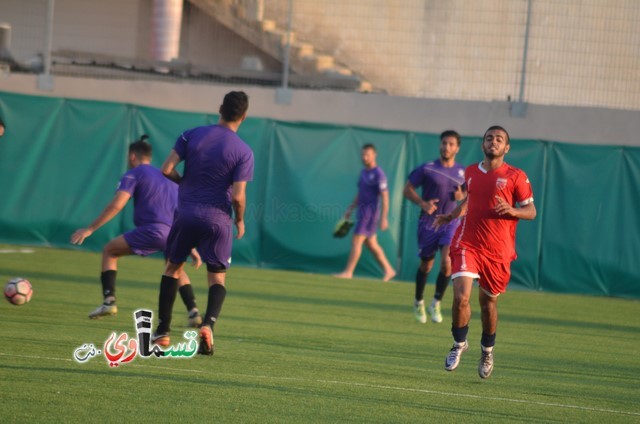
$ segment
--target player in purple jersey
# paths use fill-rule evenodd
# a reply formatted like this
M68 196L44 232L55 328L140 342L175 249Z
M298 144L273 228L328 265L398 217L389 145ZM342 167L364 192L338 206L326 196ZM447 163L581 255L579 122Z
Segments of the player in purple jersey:
M421 208L421 213L418 225L418 241L420 264L416 276L414 312L417 321L421 323L427 323L427 318L423 296L428 274L433 267L436 253L440 250L440 271L437 278L433 299L428 311L432 321L436 323L442 323L441 307L440 303L451 278L451 264L449 256L449 250L452 238L459 223L458 219L436 230L433 226L436 214L448 214L457 206L457 202L464 199L465 195L462 189L464 181L464 167L456 163L455 159L460 147L460 135L455 131L449 130L443 132L440 137L440 158L432 162L422 164L410 173L403 193L406 198ZM421 197L415 190L420 187L422 191Z
M103 290L104 301L102 305L89 314L89 318L94 319L104 316L117 314L115 287L118 259L123 256L134 254L144 256L160 251L165 251L168 236L177 204L177 185L169 180L156 168L151 166L152 148L143 135L140 140L130 144L128 158L129 171L124 174L119 183L114 198L89 227L76 230L71 237L71 243L80 245L88 237L118 214L123 209L130 198L134 197L134 219L135 229L117 237L108 242L103 249L101 281ZM200 325L201 320L187 273L182 272L179 277L180 292L189 314L189 325L194 326ZM201 263L200 257L195 249L190 253L197 269Z
M374 144L365 144L362 149L361 156L364 167L358 181L358 193L348 208L345 214L345 219L349 219L353 209L357 208L357 220L352 241L352 245L345 269L340 273L333 276L340 278L352 278L357 264L361 255L363 242L368 247L384 271L383 281L389 281L397 274L387 259L383 250L377 241L376 233L379 220L379 228L383 231L388 230L388 221L389 199L386 176L376 162L376 152ZM380 212L379 203L380 198L382 206Z
M200 331L199 354L212 355L214 350L213 337L213 327L219 316L226 294L225 282L226 270L230 266L234 223L237 230L236 239L242 238L245 232L244 215L246 204L246 184L253 179L254 159L252 151L236 133L246 117L248 106L248 96L243 92L232 91L226 95L219 110L220 117L217 125L198 127L184 132L177 140L174 148L162 166L162 171L166 176L179 184L179 198L175 221L169 236L168 249L168 260L160 285L159 308L159 323L152 337L154 343L165 346L170 342L169 333L178 280L189 252L192 248L197 247L207 267L207 276L209 289L207 309ZM180 176L175 167L184 160L184 175Z

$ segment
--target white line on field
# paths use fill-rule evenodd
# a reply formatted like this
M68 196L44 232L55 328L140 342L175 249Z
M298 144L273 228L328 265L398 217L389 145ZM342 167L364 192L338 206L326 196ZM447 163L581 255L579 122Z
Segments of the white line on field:
M0 254L20 253L28 254L36 252L32 249L0 249Z
M316 383L349 386L354 387L362 387L374 389L400 391L466 398L507 402L579 410L633 416L640 416L640 412L623 411L610 409L598 408L567 404L533 401L520 399L516 399L469 394L410 388L344 381L316 379L307 379L291 377L284 377L261 375L233 374L232 373L217 373L216 375L222 376L272 380L296 381L304 383ZM194 373L209 373L201 370L167 367L161 366L147 365L136 363L136 367L160 369L181 373L187 372ZM76 362L72 359L36 356L8 354L0 352L0 356L28 359L51 360L55 361Z

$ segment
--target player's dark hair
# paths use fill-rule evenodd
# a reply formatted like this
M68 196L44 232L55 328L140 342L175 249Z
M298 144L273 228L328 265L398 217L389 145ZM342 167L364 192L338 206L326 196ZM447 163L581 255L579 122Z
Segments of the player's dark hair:
M149 138L147 134L143 135L137 140L129 145L129 153L133 153L137 155L137 156L151 158L152 154L152 147L150 143L146 141Z
M3 120L2 119L1 117L0 119L0 126L5 128L6 130L6 126Z
M452 137L456 139L458 147L461 143L461 137L459 133L458 133L454 130L446 130L441 133L440 138L441 142L444 138L448 137Z
M362 150L372 149L375 153L376 152L376 148L375 148L374 144L368 143L362 147Z
M493 125L485 131L485 133L483 136L483 141L488 132L494 130L498 130L503 131L506 135L506 144L510 144L510 138L509 134L506 129L505 129L501 126L497 125Z
M241 119L248 109L248 96L242 91L231 91L225 95L224 99L219 111L223 120L227 122L234 122Z

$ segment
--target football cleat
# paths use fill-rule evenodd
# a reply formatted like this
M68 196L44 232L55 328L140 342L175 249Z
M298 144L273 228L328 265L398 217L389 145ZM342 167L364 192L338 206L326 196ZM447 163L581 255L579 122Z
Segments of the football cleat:
M169 346L170 342L170 338L169 333L158 333L154 332L151 337L151 342L159 346L165 347Z
M441 308L440 303L439 301L435 306L432 305L428 307L428 312L431 317L431 321L435 323L442 323L443 319L441 312Z
M462 353L468 349L468 343L466 340L462 345L455 344L451 349L445 361L445 370L449 371L453 371L458 367Z
M205 325L201 327L200 332L200 342L199 347L198 354L204 355L208 355L210 356L214 354L214 345L213 340L212 331L210 327Z
M88 317L91 319L97 319L103 316L113 316L117 315L118 307L117 309L117 304L113 303L109 305L103 304L89 314Z
M493 356L493 352L488 352L483 350L481 357L478 364L478 373L480 377L484 379L488 378L491 374L493 370L494 361Z
M194 328L199 328L202 323L202 318L199 313L198 309L194 309L189 313L188 318L188 326Z
M427 318L425 310L424 302L421 302L417 304L414 304L414 315L417 322L424 324L427 322Z

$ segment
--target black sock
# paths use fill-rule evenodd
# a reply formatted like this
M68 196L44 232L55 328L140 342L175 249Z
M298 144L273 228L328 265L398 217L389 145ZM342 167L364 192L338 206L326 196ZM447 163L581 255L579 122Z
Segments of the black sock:
M178 279L163 275L160 283L159 306L159 323L156 331L158 334L167 333L170 331L170 327L172 316L172 311L177 292Z
M187 284L179 287L179 292L188 312L189 312L198 306L196 304L195 297L191 284Z
M415 300L418 301L424 300L423 299L424 292L427 280L427 274L419 269L418 270L415 279Z
M459 328L457 328L452 325L451 331L454 339L457 343L462 343L466 341L467 337L468 330L469 328L467 324L466 326Z
M109 297L115 297L115 285L117 270L108 270L102 272L100 277L102 286L103 296L104 298ZM115 303L115 300L109 303Z
M222 308L223 303L226 296L226 290L225 286L219 284L215 284L209 288L207 310L204 318L203 325L207 325L212 328L217 320Z
M441 271L438 275L436 282L436 286L434 294L435 299L440 301L442 299L451 279L451 276L445 276Z
M496 337L496 333L495 333L491 335L486 334L483 330L481 340L481 345L486 348L493 347L495 344Z

